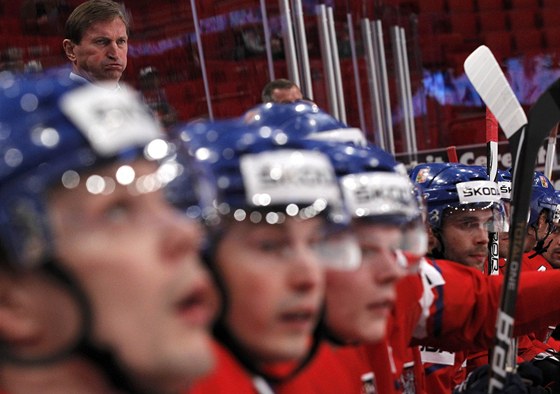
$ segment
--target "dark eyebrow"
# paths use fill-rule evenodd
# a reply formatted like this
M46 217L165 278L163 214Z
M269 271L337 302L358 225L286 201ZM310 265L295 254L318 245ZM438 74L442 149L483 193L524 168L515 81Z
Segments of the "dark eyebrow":
M485 221L490 220L492 219L492 215L490 215L487 217L482 217L474 215L466 215L461 218L456 220L463 221L480 221L484 220Z

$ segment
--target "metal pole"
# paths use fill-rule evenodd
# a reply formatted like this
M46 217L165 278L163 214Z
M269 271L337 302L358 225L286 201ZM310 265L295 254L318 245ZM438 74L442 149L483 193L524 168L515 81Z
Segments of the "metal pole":
M321 55L323 62L328 103L329 103L329 111L331 115L338 119L339 119L338 104L336 97L336 90L334 76L333 64L331 60L332 56L332 50L330 43L326 6L322 4L317 6L317 13L319 32L319 37L321 49Z
M356 89L356 96L358 108L360 127L364 134L366 130L364 109L363 106L363 101L361 87L361 82L359 72L359 68L357 56L352 15L349 12L347 15L347 21L349 32L349 36L353 68L355 85Z
M413 69L419 76L423 76L422 56L422 52L420 48L418 33L418 15L412 14L410 18L411 24L412 37ZM422 139L428 143L432 140L428 129L426 95L426 91L422 83L418 87L418 94L420 110L419 118L420 118L422 129ZM416 132L415 137L416 139Z
M301 88L303 95L313 101L313 92L311 75L305 28L304 21L303 9L301 0L294 0L295 8L295 29L296 29L299 47L299 64L301 68L302 84Z
M364 54L368 71L368 84L370 93L372 110L372 118L375 141L382 149L386 150L385 140L383 130L383 121L380 97L379 96L379 88L378 84L379 78L375 62L375 56L371 28L371 24L368 18L364 18L361 22L362 33L364 44Z
M292 27L290 7L289 4L289 0L280 0L280 8L282 19L282 26L284 45L289 79L297 85L300 86L300 81L298 69L297 58L294 36Z
M415 124L414 105L413 101L411 84L410 73L407 50L407 44L405 30L402 26L400 29L401 37L402 52L404 71L405 91L408 104L408 115L410 126L410 131L411 143L410 152L413 157L416 157L417 148L416 133Z
M266 51L267 57L267 61L269 73L269 80L275 80L274 65L271 44L271 33L270 28L268 23L268 19L265 0L260 0L261 13L263 28L263 32L265 40Z
M410 137L410 127L408 117L408 103L406 97L404 75L400 29L397 25L391 27L391 38L393 46L394 61L396 70L396 79L398 95L401 111L400 115L402 120L402 129L406 143L405 151L409 153L411 144Z
M383 113L385 120L385 133L387 140L387 149L391 154L395 154L391 108L390 98L388 84L386 61L383 36L382 25L380 20L372 21L372 30L374 37L374 44L377 50L377 63L380 69L380 88L383 107Z
M200 31L199 24L196 7L195 0L191 0L191 8L193 17L193 21L195 28L195 33L197 42L199 57L200 62L207 104L208 110L209 119L212 120L214 119L213 115L212 104L211 100L209 87L206 67L205 60Z
M333 68L333 72L336 94L336 98L338 107L339 115L338 119L345 123L346 123L346 112L344 94L340 66L339 52L337 43L336 30L334 20L333 7L327 7L327 16L330 34L329 34L331 46Z

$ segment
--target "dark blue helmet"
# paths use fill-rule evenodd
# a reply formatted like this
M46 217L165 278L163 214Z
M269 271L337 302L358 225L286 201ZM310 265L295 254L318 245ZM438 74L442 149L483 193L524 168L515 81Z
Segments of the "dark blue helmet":
M354 218L369 218L376 221L384 221L398 223L405 223L419 218L422 214L413 186L409 179L405 174L403 166L394 159L389 153L373 145L363 146L353 146L340 143L312 142L311 144L327 154L330 158L340 183L348 210Z
M324 154L311 150L307 141L289 136L283 133L272 133L270 128L249 126L238 120L231 121L197 122L181 127L177 130L178 138L185 143L184 147L189 150L189 155L205 165L207 175L212 177L217 189L215 204L221 215L232 214L238 220L247 219L272 223L288 216L306 217L329 211L329 218L334 222L346 223L349 218L343 207L341 196L331 164Z
M256 223L261 222L271 224L281 223L290 217L305 219L319 216L325 217L333 234L342 234L348 227L351 218L344 204L339 185L328 156L316 149L314 142L284 133L275 133L267 126L249 126L238 119L222 121L189 123L175 131L185 150L180 156L194 157L205 169L206 176L216 188L214 205L217 215L209 220L210 229L219 233L223 228L222 224L246 220ZM331 253L324 260L328 265L344 268L355 268L359 263L360 258L357 242L340 236L340 242L327 242L322 246Z
M398 259L406 266L415 266L419 258L424 256L427 250L427 235L424 223L424 213L423 204L418 192L406 174L402 165L395 161L394 157L385 151L373 145L362 147L340 143L318 142L314 141L314 145L329 156L336 172L343 193L346 206L352 216L353 220L376 224L396 226L400 228L402 236L397 247L400 251L404 252L403 259ZM408 263L404 258L406 254Z
M557 211L560 202L556 197L554 186L546 176L541 172L535 172L533 177L532 190L530 205L530 212L528 224L533 226L537 221L539 216L543 209L547 209L546 220L548 224L558 224L559 219ZM511 192L512 174L510 170L498 170L497 180L503 201L511 201Z
M67 77L15 76L4 72L0 76L0 243L8 256L8 263L25 267L36 266L52 257L52 241L46 209L46 193L52 186L71 188L86 180L80 178L84 171L93 169L98 165L119 159L128 160L141 156L151 159L160 159L168 153L169 145L160 139L162 131L135 93L125 87L119 92L111 91L91 85L83 85L70 81ZM92 193L104 193L109 186L105 179L93 185ZM121 182L117 174L111 182ZM153 179L160 183L164 179Z
M259 105L251 109L245 113L242 119L247 125L258 126L266 126L278 131L307 138L319 140L335 140L341 142L348 142L360 145L366 145L365 137L360 129L349 127L326 112L322 110L314 103L307 101L298 101L293 103L283 104L268 103Z
M485 168L481 166L473 166L456 163L430 163L417 165L411 172L410 176L412 180L421 190L427 205L428 215L428 222L433 229L441 229L443 216L455 210L484 209L492 208L498 215L495 219L494 225L501 229L503 225L503 219L504 211L498 184L488 180L488 176Z
M529 220L528 224L531 226L536 224L541 213L546 208L546 222L550 225L558 225L560 212L560 207L553 184L550 181L542 172L535 172L533 178Z

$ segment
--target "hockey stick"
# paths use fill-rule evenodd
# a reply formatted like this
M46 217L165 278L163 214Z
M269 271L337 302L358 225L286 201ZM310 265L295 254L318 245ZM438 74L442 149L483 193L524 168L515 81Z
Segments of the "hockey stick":
M495 182L497 178L498 164L498 122L488 107L486 110L486 132L487 154L487 169L489 180ZM489 231L488 235L489 239L488 246L488 264L487 269L488 275L499 275L499 233L496 231Z
M551 180L553 166L555 161L556 147L556 143L559 125L553 128L547 141L547 147L545 163L544 172L545 176L550 180Z
M454 146L448 146L446 150L449 164L450 163L457 163L459 162L456 149L456 146L452 145Z
M560 119L560 79L553 83L539 98L530 111L528 123L524 113L491 51L486 46L481 46L470 55L465 62L465 72L480 96L497 118L510 143L511 150L515 155L513 173L511 221L508 259L496 325L496 334L491 363L489 390L491 394L503 389L507 375L506 364L508 351L513 332L514 315L525 235L529 210L531 186L537 153L545 138Z

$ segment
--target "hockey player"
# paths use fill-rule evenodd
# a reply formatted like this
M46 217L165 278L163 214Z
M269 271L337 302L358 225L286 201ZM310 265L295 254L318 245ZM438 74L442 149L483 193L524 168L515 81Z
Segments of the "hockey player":
M412 170L411 177L421 189L426 199L428 213L429 233L432 238L434 246L429 255L433 259L445 259L483 271L487 255L489 229L501 229L504 211L497 183L488 181L485 169L481 167L444 163L435 163L430 165L420 165ZM452 353L426 347L421 350L426 376L426 384L430 393L448 393L466 377L466 371L463 364L467 357L466 353Z
M528 254L524 257L522 266L525 265L524 269L546 270L552 268L550 264L543 255L547 250L551 242L550 235L555 232L560 220L560 207L555 192L554 187L548 178L542 172L535 172L533 178L530 211L530 215L528 223L527 242L527 248L531 249Z
M352 216L352 227L358 238L362 252L362 262L357 270L326 269L326 346L300 375L275 388L280 393L308 392L308 386L318 393L353 392L369 393L372 389L381 390L385 383L377 381L385 379L387 387L392 383L388 364L389 358L383 359L388 371L374 371L368 359L364 343L384 343L388 319L396 298L395 283L408 269L409 261L413 265L425 252L426 236L422 220L422 212L410 181L407 176L396 171L399 166L392 156L376 147L357 147L342 143L329 144L314 142L316 149L326 152L332 161L341 186L347 207ZM330 371L327 377L326 370Z
M286 134L270 134L270 128L253 127L238 121L191 123L180 132L181 139L189 141L188 148L200 161L219 188L215 203L220 213L211 227L206 258L223 291L225 303L215 328L215 334L220 344L220 357L216 371L193 388L192 393L251 392L269 390L269 386L292 375L305 365L318 348L320 335L316 328L321 319L325 284L324 269L326 264L354 270L360 262L359 246L347 227L348 219L332 167L325 154L307 149L304 142L290 139Z
M553 269L551 254L548 251L550 247L554 248L553 244L559 231L560 209L560 203L553 186L549 179L541 172L535 172L533 180L529 220L528 225L528 244L533 248L523 255L522 270L532 270L543 271ZM521 337L518 342L518 354L521 359L531 362L543 371L543 381L550 389L554 386L554 390L560 390L560 360L557 353L560 349L560 345L554 338L550 337L556 325L545 326L531 334Z
M0 77L0 295L0 390L9 393L45 393L178 392L209 371L214 363L209 326L217 308L216 292L198 254L203 234L198 224L173 207L166 198L166 185L180 173L188 180L189 167L180 168L173 160L160 161L172 151L162 138L160 128L135 94L124 87L119 91L109 91L75 83L64 77L17 77L3 73Z
M551 231L550 238L550 242L548 246L547 250L542 253L543 256L554 269L560 268L560 232L558 227L556 227ZM556 199L560 204L560 192L555 190Z

